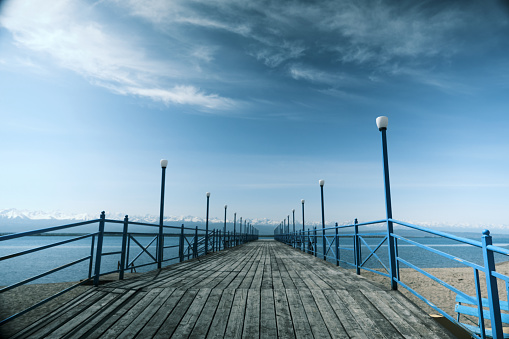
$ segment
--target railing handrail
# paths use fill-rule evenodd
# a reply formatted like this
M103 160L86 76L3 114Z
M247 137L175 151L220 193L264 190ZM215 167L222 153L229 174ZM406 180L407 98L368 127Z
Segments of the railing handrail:
M317 234L317 227L292 231L288 228L278 227L274 233L274 239L300 249L317 257L319 252L318 238L323 236L322 254L324 260L335 260L337 265L341 262L356 267L358 275L362 269L387 277L391 280L391 287L400 285L425 302L449 320L461 326L458 321L402 281L399 275L399 264L401 263L433 280L457 294L471 300L481 300L481 293L478 282L476 286L476 297L471 297L464 292L427 272L401 257L398 253L398 239L456 262L473 269L475 276L480 271L485 273L488 296L489 309L483 312L489 312L493 327L497 327L500 333L502 325L501 320L500 303L497 285L497 278L503 280L506 284L506 289L509 290L509 276L496 272L495 268L494 253L505 255L509 256L509 250L492 244L492 238L489 231L485 230L482 233L482 242L440 231L435 230L390 218L360 223L356 220L354 224L329 227L322 227L321 234ZM393 224L409 228L413 230L427 233L439 237L481 249L484 263L479 265L462 258L443 252L425 244L419 243L397 234L399 230L394 230ZM363 239L378 233L368 232L359 232L359 226L373 225L379 223L387 223L387 231L382 234L383 239L374 249ZM340 259L340 249L351 249L338 246L338 242L340 238L349 236L353 238L354 263ZM375 253L386 240L389 253L390 267L385 266L380 257ZM385 269L387 273L382 272L363 266L373 256ZM360 256L360 249L364 245L371 253L363 260ZM354 227L354 234L341 234L336 231L350 227ZM390 241L395 242L395 247L391 250ZM485 329L483 324L481 332ZM329 232L335 229L335 233ZM478 307L482 310L482 305Z
M103 211L99 219L90 220L57 226L21 232L0 236L0 241L12 240L28 236L36 236L41 234L93 224L99 224L99 230L95 232L88 232L81 234L67 234L73 238L33 248L16 253L11 253L0 257L1 261L40 251L87 238L91 238L90 253L84 257L15 283L0 289L0 293L4 292L67 268L84 261L89 261L88 273L85 281L93 280L95 287L99 282L99 276L114 273L119 273L119 279L123 279L125 270L178 260L182 261L200 256L210 252L219 251L258 239L257 234L235 233L229 231L225 233L220 230L209 229L209 232L196 226L192 228L183 225L179 226L162 225L162 229L180 231L169 233L151 233L132 231L128 231L128 225L156 227L161 230L161 225L148 223L129 221L127 216L122 220L106 219ZM154 241L153 239L146 247L136 240L134 236L146 236L158 238L160 234L164 237L179 237L179 245L164 246L163 242L156 241L156 247L160 243L163 250L166 249L179 247L179 255L169 258L155 257L147 251ZM103 237L108 235L122 236L121 250L106 252L102 250ZM101 271L101 258L105 256L117 255L121 254L120 267L116 270L107 272ZM41 305L73 288L68 288L26 309L0 321L1 325ZM132 239L137 246L141 247L141 252L130 261L129 259L130 245L125 244ZM134 265L135 260L145 251L155 261ZM123 232L105 231L105 224L123 224ZM95 259L95 270L93 263ZM204 240L208 237L208 242ZM72 286L77 286L83 283Z
M75 223L58 226L40 229L22 232L10 234L2 236L0 236L0 241L4 241L22 237L27 236L35 235L50 232L60 230L68 228L76 227L99 222L99 219L96 219L92 220Z

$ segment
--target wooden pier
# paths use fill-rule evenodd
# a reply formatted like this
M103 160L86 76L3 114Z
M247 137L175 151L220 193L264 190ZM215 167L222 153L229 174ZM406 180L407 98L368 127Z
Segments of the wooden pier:
M105 284L91 290L39 320L13 338L67 337L72 338L250 338L399 338L403 337L452 338L450 334L400 293L383 289L348 271L275 241L257 241L147 273L132 279Z

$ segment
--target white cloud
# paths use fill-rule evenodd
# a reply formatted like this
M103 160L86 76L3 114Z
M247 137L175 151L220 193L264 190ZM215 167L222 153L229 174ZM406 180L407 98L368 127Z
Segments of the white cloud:
M162 89L132 88L133 87L127 88L127 91L132 94L148 97L165 103L166 104L171 104L171 103L196 105L211 109L223 110L232 108L235 104L233 100L201 92L196 88L192 86L176 86L170 90Z
M289 72L292 77L297 80L302 79L317 83L321 83L331 85L337 85L345 81L345 77L331 72L326 72L322 71L309 67L307 67L301 64L294 64L289 67Z
M216 94L206 94L195 89L191 86L178 85L179 79L187 79L192 72L186 66L176 62L165 60L158 60L147 55L147 51L126 36L115 31L105 23L100 22L94 8L78 2L61 0L54 1L50 4L26 0L8 2L1 19L1 25L11 32L16 43L21 47L51 56L61 66L82 75L94 84L99 84L123 94L133 94L169 104L180 104L197 106L207 109L227 109L233 104L233 100L221 97ZM169 82L173 82L173 90L156 90ZM210 58L210 51L202 50L200 58Z

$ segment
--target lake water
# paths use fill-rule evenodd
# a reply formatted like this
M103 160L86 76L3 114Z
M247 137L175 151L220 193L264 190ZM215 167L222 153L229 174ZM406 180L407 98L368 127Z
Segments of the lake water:
M81 240L16 258L0 261L0 285L9 285L68 263L90 255L91 238ZM460 267L465 266L457 261L448 259L415 246L400 242L398 246L399 256L421 268L434 267ZM481 250L475 247L440 238L410 238L413 240L449 254L482 266L483 262ZM0 242L0 257L71 238L67 236L31 236L18 239ZM32 282L33 283L44 283L78 281L88 277L89 262L88 260ZM351 237L340 237L340 259L353 263L353 241ZM119 251L121 247L121 236L105 236L102 253ZM106 256L102 258L101 272L115 271L120 260L120 254ZM384 243L376 253L382 262L388 267L387 243ZM129 260L131 260L141 251L140 247L131 241ZM509 238L498 237L495 244L509 250ZM164 258L178 257L178 248L165 249ZM143 253L137 260L135 264L143 264L153 261L147 254ZM365 238L367 243L373 250L380 241L380 238ZM372 268L382 267L374 256L367 262L366 266ZM135 238L145 247L154 237L143 237L139 236ZM165 246L178 245L178 238L165 238ZM137 272L143 272L155 269L157 265L152 265L137 269ZM365 258L371 253L364 243L362 249L362 257ZM506 256L496 255L496 261L500 262L509 260ZM155 242L148 250L155 257ZM321 238L318 242L319 251L321 251ZM165 264L171 264L179 261L176 259Z
M0 261L0 285L9 285L31 277L87 256L91 254L91 237L52 248L10 259ZM0 242L0 257L73 238L69 236L29 236L21 238ZM90 261L87 260L32 282L33 283L71 282L88 278ZM122 236L105 236L103 243L103 253L121 251ZM120 254L102 256L101 265L101 273L117 270L120 260ZM143 250L131 240L129 251L130 251L129 260L133 259ZM178 248L165 249L164 259L178 257ZM144 253L136 260L135 265L153 262L149 255ZM136 236L136 240L143 246L147 246L154 237ZM165 246L178 245L178 238L165 237ZM156 268L155 264L136 269L137 272L146 272ZM155 257L155 242L147 250ZM179 261L175 259L164 264L168 265Z

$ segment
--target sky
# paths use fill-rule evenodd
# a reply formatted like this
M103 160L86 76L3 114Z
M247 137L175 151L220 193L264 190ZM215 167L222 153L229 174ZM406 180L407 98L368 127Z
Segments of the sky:
M509 1L417 1L345 0L341 1L131 0L71 1L2 0L0 8L0 209L98 214L102 212L158 216L161 182L160 159L167 159L165 215L177 218L183 216L206 217L206 192L210 192L210 217L222 220L226 203L229 221L234 213L255 223L279 223L296 209L296 223L301 223L301 199L305 199L306 222L321 222L319 179L324 179L325 220L328 224L383 219L385 215L381 138L374 119L382 114L390 119L387 134L394 218L430 226L509 228Z

